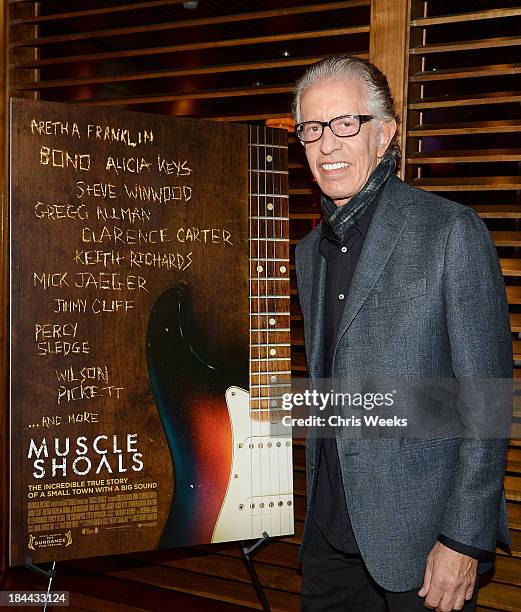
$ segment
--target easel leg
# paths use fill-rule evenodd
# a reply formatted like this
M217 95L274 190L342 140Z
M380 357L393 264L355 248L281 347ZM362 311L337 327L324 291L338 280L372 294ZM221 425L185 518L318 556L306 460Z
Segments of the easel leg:
M47 595L44 605L41 612L46 612L52 581L56 574L56 561L53 561L52 566L50 570L45 570L37 566L32 563L32 558L28 557L25 564L25 567L47 578L48 578Z
M264 612L270 612L271 610L267 599L253 563L251 556L267 543L269 539L269 535L265 532L263 532L263 537L258 540L253 546L247 547L243 541L241 541L241 549L242 557L250 575L254 587Z

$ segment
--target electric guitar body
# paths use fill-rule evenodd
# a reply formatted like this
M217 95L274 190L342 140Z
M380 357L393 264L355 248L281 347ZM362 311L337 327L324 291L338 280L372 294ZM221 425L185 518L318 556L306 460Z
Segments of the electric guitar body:
M242 380L237 368L212 362L211 356L201 354L194 321L191 286L183 281L164 292L156 301L149 317L146 340L148 373L155 401L169 448L174 474L174 488L170 510L159 544L160 548L261 537L264 531L273 536L293 533L293 498L291 430L281 424L280 399L282 393L290 390L290 319L287 172L287 147L285 133L256 126L249 126L249 340L249 380Z

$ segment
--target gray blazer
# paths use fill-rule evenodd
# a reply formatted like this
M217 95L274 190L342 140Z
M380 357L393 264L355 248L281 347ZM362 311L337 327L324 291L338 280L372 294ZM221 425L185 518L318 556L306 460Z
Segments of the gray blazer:
M393 175L387 182L372 219L354 275L339 330L333 361L332 377L397 376L404 374L424 378L512 378L512 345L505 289L497 255L487 227L473 209L411 187ZM403 591L421 587L426 559L439 534L474 547L494 552L497 539L510 546L503 483L508 439L366 439L336 436L345 495L353 530L363 558L373 578L388 591ZM322 376L325 270L326 262L318 250L320 225L302 239L296 250L296 268L299 294L304 323L305 344L311 383ZM312 433L307 440L306 459L308 511L316 480L316 441ZM310 539L310 516L308 512L300 551L301 557ZM492 566L480 563L480 572Z

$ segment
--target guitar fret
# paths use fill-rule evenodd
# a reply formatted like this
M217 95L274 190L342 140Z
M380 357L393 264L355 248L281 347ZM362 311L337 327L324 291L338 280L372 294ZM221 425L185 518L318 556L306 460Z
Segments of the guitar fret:
M272 237L269 237L265 238L249 238L250 241L255 241L274 242L287 242L287 238Z
M289 217L266 217L250 216L250 219L262 219L260 220L266 219L269 221L289 221Z
M279 315L288 316L292 313L288 312L264 312L261 311L252 313L252 311L251 316L262 315L267 315L274 316Z
M251 328L249 333L254 332L291 332L290 328L275 328L271 327L273 328Z
M290 361L290 357L267 357L263 358L250 358L249 361L251 362L255 362L276 361Z
M280 346L287 347L291 346L291 343L257 343L253 344L250 344L250 347L271 347Z
M256 278L251 278L251 281L287 281L291 279L288 277L254 277Z
M279 395L275 395L271 396L267 396L256 398L250 397L249 400L251 402L264 402L268 401L270 402L274 402L273 407L277 405L276 400L283 399L283 396Z
M267 147L281 149L288 149L288 146L286 145L265 144L257 143L250 143L249 146L252 147Z
M277 299L289 299L292 297L288 295L250 295L249 297L252 299L259 299L263 298L270 299L268 298ZM256 313L254 314L258 314L260 313Z
M289 370L285 371L281 370L277 371L265 371L252 373L252 375L258 376L261 375L279 375L283 374L287 375L291 375L293 373Z
M268 193L269 194L259 193L249 193L250 197L270 197L290 199L288 195Z
M250 172L261 173L276 174L280 174L287 175L288 173L288 171L276 170L269 170L255 169L251 169Z
M252 385L252 386L260 388L276 388L287 387L289 386L288 383L275 383L273 384L260 384Z
M291 260L288 258L275 258L265 257L263 258L250 258L250 262L258 261L260 262L273 261L277 261L288 262Z

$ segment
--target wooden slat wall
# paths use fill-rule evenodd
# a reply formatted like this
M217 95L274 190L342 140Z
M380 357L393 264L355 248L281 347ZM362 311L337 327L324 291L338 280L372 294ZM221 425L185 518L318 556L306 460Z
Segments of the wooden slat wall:
M408 69L408 91L406 111L406 142L404 171L408 182L473 207L487 223L497 248L506 282L511 315L516 377L521 375L521 345L518 338L521 330L521 236L520 227L521 211L519 163L521 156L518 137L521 130L520 93L520 47L521 6L519 2L488 0L462 0L457 3L413 0L411 4ZM505 486L513 547L512 557L500 550L493 580L481 589L478 602L484 610L521 610L521 448L519 440L513 439L509 450Z
M225 120L263 122L275 118L288 118L294 80L306 66L327 53L349 52L368 58L369 44L370 0L313 1L307 0L227 0L203 0L196 11L183 10L180 0L77 0L73 3L51 0L38 4L28 1L9 1L11 46L8 53L11 65L10 95L93 105L109 105L140 111ZM261 609L235 543L202 548L162 551L59 564L55 588L70 589L73 609L96 610L162 610L172 606L189 610L223 610ZM296 535L272 543L256 556L256 566L273 610L300 610L300 578L296 562L305 513L304 447L296 442L294 466ZM317 191L309 177L301 146L290 136L290 227L292 247L318 221ZM294 374L303 375L306 371L300 316L292 266L292 333ZM44 588L44 580L21 568L8 571L4 589L34 582L35 587Z

